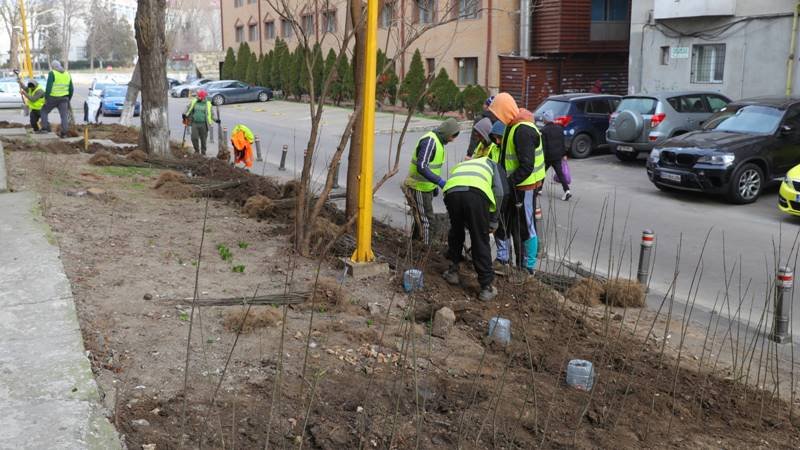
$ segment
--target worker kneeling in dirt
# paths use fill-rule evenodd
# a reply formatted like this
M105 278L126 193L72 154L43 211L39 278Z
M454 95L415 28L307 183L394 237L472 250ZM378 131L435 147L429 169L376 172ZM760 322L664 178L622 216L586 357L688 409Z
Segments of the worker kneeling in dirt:
M234 150L234 165L241 163L243 163L246 168L251 168L253 163L253 154L252 145L254 141L254 136L251 130L243 124L237 124L233 129L231 133L231 140Z
M501 166L486 157L463 161L456 165L444 186L444 200L450 220L450 228L448 236L448 257L451 261L451 266L443 275L447 282L454 285L460 284L459 269L465 238L465 228L469 230L471 243L473 265L476 271L481 289L479 297L483 301L490 301L496 297L498 291L492 284L494 276L489 236L498 226L498 206L503 204L506 194L505 180L506 176Z

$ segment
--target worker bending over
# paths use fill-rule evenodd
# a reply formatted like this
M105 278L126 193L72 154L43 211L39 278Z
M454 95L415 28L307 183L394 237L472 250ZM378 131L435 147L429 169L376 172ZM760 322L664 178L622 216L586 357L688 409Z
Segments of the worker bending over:
M45 103L45 90L40 86L36 80L32 78L28 80L27 85L23 84L22 80L18 76L17 81L20 87L20 93L24 99L29 111L29 118L32 129L35 132L40 130L39 121L41 117L41 111ZM14 72L19 75L18 71Z
M253 161L253 154L252 145L254 141L254 136L251 130L246 125L238 124L231 130L231 140L234 150L234 165L241 163L248 169L252 167Z
M496 163L499 161L499 157L500 149L499 145L494 142L491 135L493 128L493 124L489 118L483 118L474 125L473 130L473 138L477 139L478 143L474 149L473 158L487 157ZM499 125L503 131L504 130L504 125L499 121L494 123ZM500 133L500 139L502 139L502 130Z
M431 237L434 233L433 226L435 217L432 203L440 188L445 187L445 181L440 175L446 158L444 146L454 140L459 134L459 124L452 118L448 118L433 131L428 132L419 139L410 164L409 173L403 184L410 192L410 206L420 220L420 226L414 220L413 239L421 239L425 245L430 245Z
M444 200L450 220L450 228L448 236L448 257L451 261L451 267L442 275L449 284L458 285L461 281L458 273L465 239L465 228L469 231L473 264L481 289L478 299L488 302L497 296L497 290L492 284L494 276L489 236L498 227L498 206L503 204L505 196L505 173L498 164L486 157L460 162L451 172L450 177L443 188Z

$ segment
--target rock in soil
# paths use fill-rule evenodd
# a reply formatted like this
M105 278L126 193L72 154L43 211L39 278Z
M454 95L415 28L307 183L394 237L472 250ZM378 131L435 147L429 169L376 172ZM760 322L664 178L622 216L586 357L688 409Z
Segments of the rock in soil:
M446 338L449 334L455 322L455 314L449 307L444 307L435 312L432 329L432 335L441 338Z
M134 427L149 427L150 425L149 421L145 419L138 419L131 421L131 423Z

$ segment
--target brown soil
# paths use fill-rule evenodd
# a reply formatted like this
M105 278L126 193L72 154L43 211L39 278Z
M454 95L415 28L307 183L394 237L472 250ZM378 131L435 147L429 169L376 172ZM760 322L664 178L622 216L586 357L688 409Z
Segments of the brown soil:
M7 140L9 141L4 141L3 146L5 150L20 152L38 152L56 154L75 154L79 153L79 148L74 145L58 140L53 140L45 142L14 140Z
M241 211L250 218L259 219L264 219L271 216L273 211L273 205L272 200L265 196L261 195L255 195L247 199Z
M601 305L603 301L605 292L604 286L600 281L593 279L582 279L573 285L566 293L566 298L574 302L592 307Z
M172 199L186 199L192 197L196 192L195 188L192 186L179 181L167 181L157 185L159 186L155 188L162 197Z
M248 312L246 307L238 307L234 310L225 312L223 315L222 326L226 331L235 333L241 328L241 333L250 333L259 328L267 328L279 324L282 316L280 310L274 307L268 306L252 306Z
M144 151L137 149L135 149L126 155L126 158L136 162L144 162L148 159L148 155Z
M534 279L522 284L498 279L499 297L488 304L477 300L478 283L472 271L462 270L462 288L454 288L439 277L448 263L437 253L407 255L404 233L376 224L375 249L399 261L411 260L425 271L425 289L411 296L401 293L399 272L358 281L345 277L340 299L335 292L342 269L339 265L292 256L286 217L257 221L242 216L238 209L253 192L236 205L210 200L203 236L205 199L167 200L115 178L94 179L90 184L113 193L117 199L113 206L81 197L68 197L52 187L54 176L76 186L89 185L81 174L94 172L85 155L55 155L44 173L34 153L12 153L9 162L11 186L36 188L46 198L45 216L61 248L63 262L73 289L84 339L100 386L130 449L153 443L160 449L178 448L185 432L186 448L263 448L268 433L271 446L325 449L374 448L626 448L798 448L800 431L790 420L789 405L773 395L734 383L720 368L712 375L685 351L682 365L676 366L676 350L668 345L662 358L661 346L630 331L634 324L562 300L556 292ZM178 305L167 299L192 299L198 269L201 299L310 290L319 268L323 282L312 305L278 309L286 322L268 322L237 338L234 328L241 306L200 308L194 312L187 390L183 385L191 300ZM570 389L563 380L567 361L576 358L592 360L599 375L591 393ZM426 317L442 305L456 312L456 325L446 339L430 337ZM512 342L506 348L484 341L488 320L496 315L512 320ZM198 175L219 180L248 179L234 169L193 163ZM220 258L216 244L224 244L233 254L231 259ZM225 366L228 370L216 397L211 400ZM281 191L272 183L267 197L277 199ZM247 265L246 273L232 273L233 265ZM147 419L149 427L132 426L135 419ZM273 307L253 308L258 324L260 312ZM205 241L201 259L197 257L201 239Z
M89 139L109 139L115 142L119 143L138 144L139 130L134 127L128 127L117 124L94 124L89 126ZM86 125L77 125L75 128L77 135L83 136L83 130Z
M112 154L104 150L99 151L89 158L88 163L97 166L109 166L113 164L114 160Z
M645 303L645 294L643 286L636 281L624 279L612 279L607 282L605 288L605 302L611 306L636 308L643 307Z
M166 170L161 173L153 186L154 190L159 188L166 183L169 182L185 183L187 181L187 177L184 174L173 171Z

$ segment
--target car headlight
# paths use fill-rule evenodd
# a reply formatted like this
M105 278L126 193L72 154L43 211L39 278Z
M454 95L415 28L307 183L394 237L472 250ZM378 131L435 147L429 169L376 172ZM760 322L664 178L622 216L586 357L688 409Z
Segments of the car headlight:
M728 166L732 164L735 159L735 155L727 153L722 154L712 154L699 157L697 161L699 163Z
M649 160L654 163L656 163L660 158L660 149L652 149L649 156Z

